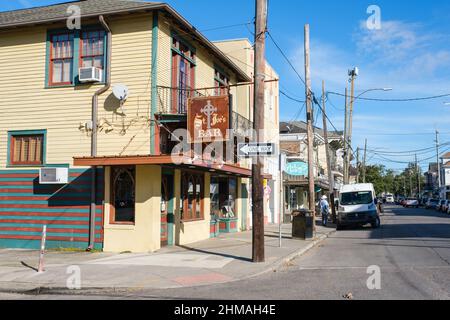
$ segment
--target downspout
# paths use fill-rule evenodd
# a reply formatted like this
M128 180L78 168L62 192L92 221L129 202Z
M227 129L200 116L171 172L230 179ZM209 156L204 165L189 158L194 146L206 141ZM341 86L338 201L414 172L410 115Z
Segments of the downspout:
M103 15L99 15L99 21L107 33L106 72L105 86L95 92L92 98L92 125L91 148L91 157L97 157L97 141L98 111L98 97L110 89L111 83L111 63L112 41L112 34L110 29L104 19ZM93 250L95 246L96 209L96 191L97 177L96 173L97 167L92 165L91 170L91 178L90 217L89 215L90 223L89 245L87 251Z

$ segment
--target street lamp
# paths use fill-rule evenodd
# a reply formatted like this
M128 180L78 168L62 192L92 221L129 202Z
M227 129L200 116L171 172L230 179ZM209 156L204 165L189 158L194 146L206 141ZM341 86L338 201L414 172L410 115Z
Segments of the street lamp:
M366 90L360 94L355 98L354 97L353 102L360 98L363 95L369 92L376 91L382 91L386 92L394 90L392 89L394 88L389 88L389 87L387 88L374 88ZM450 106L450 103L449 104Z

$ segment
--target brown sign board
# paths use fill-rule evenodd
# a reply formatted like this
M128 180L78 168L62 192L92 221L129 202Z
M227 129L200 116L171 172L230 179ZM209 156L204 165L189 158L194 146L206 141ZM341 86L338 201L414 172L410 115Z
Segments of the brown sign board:
M202 143L228 141L228 131L230 128L230 104L229 95L224 96L198 97L189 99L188 106L188 122L187 126L189 134L190 143Z

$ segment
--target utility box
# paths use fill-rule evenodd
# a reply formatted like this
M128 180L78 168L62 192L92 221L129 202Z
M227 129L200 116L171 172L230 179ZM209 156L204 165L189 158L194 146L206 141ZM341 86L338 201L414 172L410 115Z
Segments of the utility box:
M314 217L310 211L306 210L302 210L298 211L294 211L292 214L293 221L292 224L292 239L310 240L314 237L313 233L313 229Z

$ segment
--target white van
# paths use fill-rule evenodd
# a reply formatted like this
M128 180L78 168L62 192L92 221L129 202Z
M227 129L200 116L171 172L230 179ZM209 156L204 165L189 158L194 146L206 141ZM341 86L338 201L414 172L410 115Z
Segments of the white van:
M362 226L370 223L373 228L379 228L381 225L381 220L377 206L378 202L375 192L373 184L355 184L351 185L346 185L342 186L340 191L338 215L337 230L341 230L347 226Z

